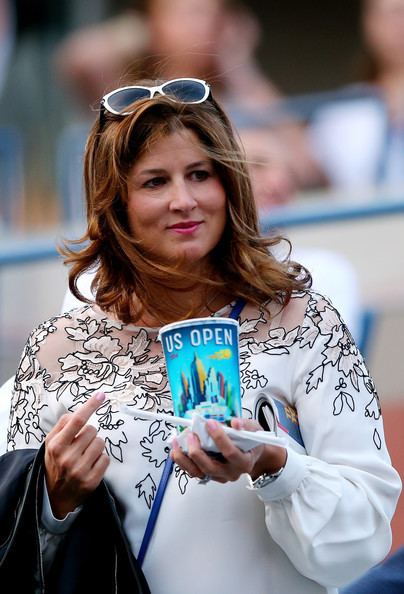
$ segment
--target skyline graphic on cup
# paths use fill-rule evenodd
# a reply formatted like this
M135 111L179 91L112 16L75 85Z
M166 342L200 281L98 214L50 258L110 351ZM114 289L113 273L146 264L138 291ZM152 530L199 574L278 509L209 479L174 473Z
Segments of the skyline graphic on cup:
M229 422L232 416L241 416L239 353L239 326L237 321L229 318L215 318L211 317L186 320L166 325L160 329L159 336L163 346L169 383L172 395L174 414L177 416L190 418L194 412L206 418L211 418L221 422Z

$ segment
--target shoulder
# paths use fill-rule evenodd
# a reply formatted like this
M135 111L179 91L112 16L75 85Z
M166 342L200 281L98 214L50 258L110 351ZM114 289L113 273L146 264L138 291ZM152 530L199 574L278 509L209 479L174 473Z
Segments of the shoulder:
M339 315L330 298L320 292L310 289L299 291L293 291L288 302L284 305L271 300L264 302L259 306L249 303L243 310L241 318L255 319L259 319L264 323L271 324L271 326L278 325L290 326L294 327L303 324L307 317L313 317L314 313L321 314L331 313Z
M47 367L52 361L56 360L68 352L76 349L78 344L85 342L94 337L102 335L107 335L111 332L110 328L105 327L109 325L114 326L114 332L118 331L123 325L108 320L108 318L100 313L96 312L93 306L85 304L68 312L52 317L36 326L30 334L25 347L25 354L40 359L41 366Z
M308 332L310 328L316 327L316 334L327 334L332 328L337 329L344 324L338 311L331 302L329 298L318 292L311 290L293 291L287 304L283 306L272 301L266 302L259 307L249 304L243 312L240 324L240 334L252 333L261 335L274 336L280 333L297 338L301 335Z
M83 305L68 312L54 316L42 322L35 327L30 334L29 339L32 342L42 343L54 334L63 332L67 327L72 326L79 325L83 319L89 319L94 317L94 312L91 306L87 305Z
M38 325L32 332L24 348L20 364L18 377L21 379L27 369L31 370L32 374L43 377L47 385L59 381L63 374L69 374L67 379L76 381L77 375L86 363L91 366L95 364L109 366L111 358L124 351L131 337L130 333L124 334L125 325L110 318L100 310L91 305L84 305L69 312L53 317Z
M298 326L305 326L311 323L318 325L323 324L331 320L333 324L342 323L340 315L329 298L318 292L313 290L306 290L302 291L294 291L289 301L284 308L280 310L276 317L276 321L281 326L287 328L294 328Z

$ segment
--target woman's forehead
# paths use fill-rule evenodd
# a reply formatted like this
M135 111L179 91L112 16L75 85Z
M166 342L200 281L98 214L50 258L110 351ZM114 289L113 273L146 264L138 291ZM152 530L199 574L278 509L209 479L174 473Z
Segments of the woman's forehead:
M169 132L163 136L157 138L150 144L145 147L134 163L134 169L138 169L146 165L151 167L154 162L160 163L167 162L175 162L179 160L182 162L200 160L206 161L210 160L206 150L195 132L184 127L183 129Z
M196 132L190 128L184 126L177 129L166 130L160 134L159 133L147 139L138 158L148 155L153 155L165 150L167 146L175 150L183 149L184 145L187 149L195 148L194 149L206 152L206 150L204 146Z

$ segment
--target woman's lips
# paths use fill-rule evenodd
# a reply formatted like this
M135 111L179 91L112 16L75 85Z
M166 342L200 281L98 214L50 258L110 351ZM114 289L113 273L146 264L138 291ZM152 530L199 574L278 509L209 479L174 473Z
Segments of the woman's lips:
M173 225L169 227L169 229L177 233L182 234L191 234L197 230L202 223L202 221L188 221L186 222L181 222Z

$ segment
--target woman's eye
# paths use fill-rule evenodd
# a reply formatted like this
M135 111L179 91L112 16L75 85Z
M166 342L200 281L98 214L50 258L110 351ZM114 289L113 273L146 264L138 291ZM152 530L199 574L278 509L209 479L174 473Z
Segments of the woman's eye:
M164 184L165 180L164 177L155 177L146 181L143 185L146 188L155 188L160 186Z
M196 170L191 173L191 179L193 179L195 181L204 181L210 177L210 172L206 170Z

